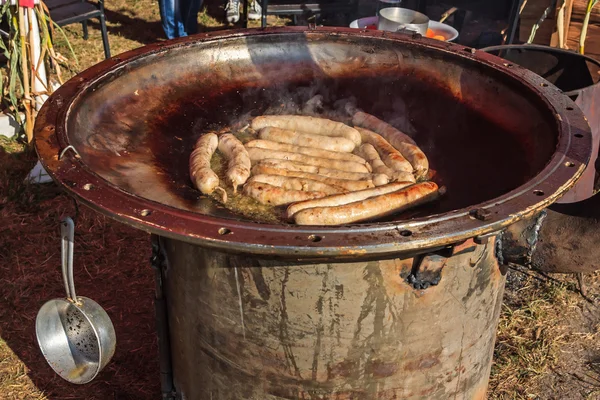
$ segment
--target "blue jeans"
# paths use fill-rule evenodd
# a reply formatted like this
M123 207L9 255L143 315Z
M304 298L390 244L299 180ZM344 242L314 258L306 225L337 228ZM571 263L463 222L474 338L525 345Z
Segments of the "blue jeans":
M197 33L198 29L197 16L203 0L159 0L159 6L162 25L165 33L168 39L186 36Z

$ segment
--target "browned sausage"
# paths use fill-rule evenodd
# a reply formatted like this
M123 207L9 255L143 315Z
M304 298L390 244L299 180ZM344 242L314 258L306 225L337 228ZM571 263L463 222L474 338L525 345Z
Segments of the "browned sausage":
M308 155L314 157L350 161L365 165L369 169L370 167L366 160L361 157L351 153L337 152L309 147L299 146L267 140L253 140L245 144L246 148L259 148L296 153Z
M250 175L251 162L248 153L242 143L232 134L225 134L220 136L218 148L228 160L228 168L226 174L232 185L235 193L237 192L237 187L245 183Z
M227 200L227 196L225 191L219 187L219 179L215 172L212 170L210 165L211 159L218 146L218 138L216 134L212 133L206 133L197 140L195 147L190 156L189 163L189 171L191 179L195 186L204 194L211 194L216 190L220 191L225 203Z
M392 170L384 164L375 148L369 143L364 143L354 152L358 155L366 160L371 165L373 173L379 173L384 174L391 178L394 172L393 170Z
M259 174L251 177L247 182L253 182L266 183L274 186L281 187L288 190L315 191L322 192L328 194L336 194L345 192L345 189L326 184L315 180L293 177L288 177L279 175Z
M323 118L312 117L308 116L290 115L269 115L256 117L251 124L252 129L256 131L268 126L296 131L327 136L344 137L354 142L357 146L361 144L360 134L353 128L342 123Z
M426 177L429 169L429 162L425 154L418 146L408 143L400 142L396 141L394 142L390 142L394 147L398 149L403 156L408 160L413 167L415 176L418 180Z
M294 202L317 198L326 196L328 194L321 192L311 192L292 190L288 190L268 184L256 182L250 182L244 185L243 193L255 199L264 204L275 206L286 205Z
M372 180L358 180L338 179L312 173L299 171L293 171L259 163L252 168L252 174L257 175L261 174L278 175L289 177L304 178L322 182L326 184L342 188L349 191L356 191L374 187Z
M371 144L377 151L386 165L392 170L402 172L413 172L412 165L404 158L400 152L396 149L380 135L364 128L357 128L361 135L363 142Z
M259 135L260 139L268 140L300 146L315 148L338 152L352 152L356 146L354 142L344 137L328 137L323 135L319 135L272 127L266 127L260 130Z
M367 160L371 166L374 173L384 174L389 177L392 182L415 182L415 178L412 173L404 171L393 171L384 164L376 150L370 143L364 143L357 149L356 153Z
M359 111L353 115L353 124L370 130L379 134L383 137L406 158L412 166L416 177L421 178L426 177L429 167L429 163L425 154L416 144L413 139L397 129L373 116Z
M339 206L364 200L368 198L385 194L397 191L413 184L410 182L399 182L389 184L375 188L363 190L345 194L330 196L316 200L310 200L292 204L288 208L286 212L287 217L291 218L298 212L305 209L319 207Z
M352 180L371 180L375 186L381 186L389 183L390 179L386 174L374 174L359 172L350 172L329 168L321 167L313 165L309 165L289 160L273 159L266 159L258 162L261 165L266 165L291 171L299 171L322 175L323 176L337 179Z
M305 209L294 214L294 219L297 225L337 225L360 222L371 219L383 217L433 200L438 197L438 186L432 182L419 183L398 191L339 206L325 207L318 207Z
M317 157L313 157L303 154L280 151L258 148L248 148L248 153L252 162L255 163L265 159L275 159L295 161L301 163L321 167L342 170L342 171L368 173L369 171L365 165L351 161L327 159Z
M350 172L329 168L305 164L295 161L280 159L265 159L257 162L256 165L262 165L290 171L298 171L321 175L327 177L339 179L354 180L369 180L374 179L375 175L363 172Z

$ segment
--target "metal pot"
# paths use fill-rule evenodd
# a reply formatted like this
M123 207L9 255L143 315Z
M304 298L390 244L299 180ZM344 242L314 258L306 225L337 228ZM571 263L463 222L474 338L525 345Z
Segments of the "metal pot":
M496 57L460 45L379 32L366 32L345 28L319 28L307 31L299 27L214 33L144 47L96 65L61 86L37 117L35 145L43 165L60 185L87 204L116 219L157 234L228 251L296 259L347 259L392 257L400 253L422 252L498 231L559 199L580 176L590 158L591 128L572 101L535 74ZM418 130L415 138L449 192L436 206L421 209L417 214L397 215L376 223L337 227L300 227L295 225L259 223L230 211L199 195L189 180L186 162L192 145L206 126L225 126L246 113L260 114L279 101L302 100L320 90L333 99L354 98L360 108L386 119L396 118L399 128Z
M394 32L404 30L417 32L423 36L426 35L429 24L429 17L414 10L396 7L391 7L387 8L383 8L377 12L379 17L377 27L378 30Z

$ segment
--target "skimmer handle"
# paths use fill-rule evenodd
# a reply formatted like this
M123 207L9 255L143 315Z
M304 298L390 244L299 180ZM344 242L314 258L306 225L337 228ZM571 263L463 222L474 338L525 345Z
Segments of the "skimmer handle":
M62 247L61 251L62 261L62 272L67 298L76 303L77 299L75 289L73 273L73 263L74 241L74 221L69 217L65 217L61 222L61 241Z

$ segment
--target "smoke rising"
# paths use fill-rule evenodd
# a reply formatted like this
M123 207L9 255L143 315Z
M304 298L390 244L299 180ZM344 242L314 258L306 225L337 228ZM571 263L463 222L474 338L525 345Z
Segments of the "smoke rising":
M358 97L351 95L339 97L340 89L316 80L308 86L300 86L292 84L281 84L267 89L263 88L251 88L239 93L241 102L241 109L237 112L232 114L226 128L234 131L241 129L249 124L252 118L261 115L302 115L326 118L345 123L352 126L352 117L358 110L370 113L387 122L410 136L415 137L417 132L410 121L408 108L403 100L398 97L390 100L383 97L370 107L360 107Z

